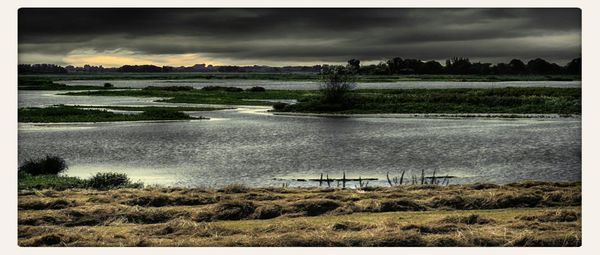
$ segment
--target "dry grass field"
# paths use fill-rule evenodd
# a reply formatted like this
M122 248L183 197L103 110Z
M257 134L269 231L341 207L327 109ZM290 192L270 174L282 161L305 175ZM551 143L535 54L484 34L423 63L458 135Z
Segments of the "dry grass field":
M577 246L581 245L581 184L577 183L526 182L499 186L491 184L436 186L429 185L356 189L294 188L249 188L235 184L222 189L202 189L149 187L141 189L118 189L103 191L89 189L47 190L21 192L18 199L18 245L23 246Z

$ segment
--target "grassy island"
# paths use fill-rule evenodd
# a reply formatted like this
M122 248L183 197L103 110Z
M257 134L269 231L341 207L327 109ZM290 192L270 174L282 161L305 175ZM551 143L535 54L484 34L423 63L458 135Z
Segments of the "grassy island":
M68 92L67 95L110 96L164 97L163 102L211 104L248 105L271 105L275 103L259 100L295 99L299 103L291 105L284 105L276 109L277 111L290 112L337 113L498 113L521 114L581 114L581 88L513 88L470 89L359 89L348 92L343 100L334 104L321 102L319 90L268 90L263 92L213 90L193 89L182 91L151 89L116 91L98 91Z
M62 105L43 108L20 108L18 111L18 122L49 123L64 122L101 122L124 121L162 120L183 120L198 119L182 112L177 108L168 109L167 107L159 108L146 107L140 108L131 107L126 109L130 111L137 111L141 110L141 113L135 114L123 114L111 112L106 110L81 108L74 106L67 106ZM105 108L112 108L110 107L102 107Z

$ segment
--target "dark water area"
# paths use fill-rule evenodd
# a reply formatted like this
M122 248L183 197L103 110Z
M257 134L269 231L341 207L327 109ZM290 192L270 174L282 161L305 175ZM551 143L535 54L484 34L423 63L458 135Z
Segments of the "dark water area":
M208 112L193 112L189 114L208 116L211 120L147 122L35 124L19 124L18 145L19 162L48 154L61 155L70 165L67 175L87 177L97 172L126 172L132 179L151 184L202 187L241 183L253 186L281 185L283 181L272 178L316 178L322 173L339 179L344 171L349 178L376 177L381 181L372 181L369 185L386 185L385 175L398 176L404 169L409 175L419 175L423 168L429 175L435 170L438 176L450 175L459 176L451 183L484 182L503 183L521 181L527 179L553 181L579 181L581 177L581 120L572 118L532 119L483 119L373 118L332 118L271 115L266 107L245 107L236 109ZM108 97L100 100L116 100L113 104L128 104L125 99ZM315 185L314 183L298 182L291 185ZM140 105L153 104L143 101Z

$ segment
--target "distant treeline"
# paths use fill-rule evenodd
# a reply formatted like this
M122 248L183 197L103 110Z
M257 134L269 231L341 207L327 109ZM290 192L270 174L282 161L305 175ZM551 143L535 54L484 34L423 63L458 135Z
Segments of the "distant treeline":
M349 60L347 66L359 74L395 75L393 74L433 74L482 75L526 75L530 74L539 75L557 75L562 74L581 75L581 58L574 59L564 66L549 62L540 58L538 58L528 61L526 65L522 60L514 59L507 63L499 63L494 65L490 63L472 62L467 58L453 58L446 61L445 66L436 61L424 61L416 59L403 59L398 57L376 64L361 66L359 60L355 59Z
M358 74L367 75L391 75L414 74L447 74L470 75L559 75L563 74L572 75L581 75L581 58L574 59L564 66L538 58L531 60L526 63L518 59L514 59L507 63L499 63L495 64L476 62L472 62L467 58L453 58L446 61L445 66L436 61L424 61L417 59L404 59L397 57L376 64L361 65L359 59L351 59L346 66ZM187 67L183 66L179 67L147 65L126 65L119 67L106 68L101 66L94 66L86 65L82 67L76 67L71 65L63 67L51 64L18 64L19 74L54 74L88 72L94 73L103 72L151 73L162 72L237 72L290 73L299 72L318 73L329 65L271 67L267 66L218 66L199 64Z

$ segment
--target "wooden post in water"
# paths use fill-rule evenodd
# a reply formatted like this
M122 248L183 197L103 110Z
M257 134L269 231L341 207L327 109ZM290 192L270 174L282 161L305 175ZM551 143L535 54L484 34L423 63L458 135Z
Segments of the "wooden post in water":
M436 181L435 173L436 175L436 171L435 168L431 179L431 184L434 185L436 184L435 179Z
M319 183L320 188L322 186L323 178L323 173L321 173Z
M399 182L400 186L401 186L403 182L403 178L405 173L405 170L403 170L403 171L400 178L400 184Z
M331 182L328 176L328 173L326 178L328 187L331 187Z
M389 172L387 172L386 177L388 182L391 188L392 187L393 187L392 181L390 180L389 176Z
M424 169L422 170L421 179L421 185L424 185L425 178Z
M343 189L345 189L346 178L345 171L343 171L342 186Z

